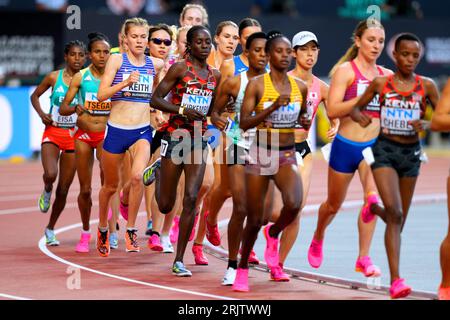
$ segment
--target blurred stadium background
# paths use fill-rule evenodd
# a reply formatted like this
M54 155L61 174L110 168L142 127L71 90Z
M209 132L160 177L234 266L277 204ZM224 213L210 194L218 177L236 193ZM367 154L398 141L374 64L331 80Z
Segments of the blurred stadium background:
M110 39L112 46L118 46L117 35L125 18L133 16L145 17L151 25L162 22L177 25L180 11L188 1L168 0L81 0L77 1L57 0L0 0L0 159L19 157L23 159L38 157L43 126L31 105L29 97L34 88L48 72L60 68L63 62L63 47L66 42L76 39L87 41L87 33L94 31L104 32ZM386 48L378 63L394 69L394 64L388 54L392 49L392 39L400 32L411 32L417 34L425 45L425 54L416 72L433 78L441 90L450 72L450 1L429 0L425 1L397 0L261 0L206 0L191 2L203 4L209 12L209 26L213 32L217 24L225 19L237 22L250 15L260 21L265 32L277 28L290 38L300 30L309 30L317 35L322 48L314 73L328 82L328 71L351 44L351 35L357 20L368 18L367 8L371 5L378 5L382 10L382 21L386 30ZM438 148L448 144L448 134L428 133L423 136L423 144L429 147ZM69 29L66 24L73 11L69 11L74 4L81 9L80 29ZM324 144L327 121L319 116L315 138L317 145ZM48 91L40 100L44 103L49 95ZM235 54L241 51L239 46Z

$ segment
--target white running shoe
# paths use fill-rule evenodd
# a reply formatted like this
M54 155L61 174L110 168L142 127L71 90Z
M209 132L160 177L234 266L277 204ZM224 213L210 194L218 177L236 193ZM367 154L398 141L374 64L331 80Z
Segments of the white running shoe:
M229 286L233 285L234 282L236 277L237 270L230 267L228 267L224 276L222 283L223 286Z
M162 235L161 238L161 243L163 247L163 253L174 253L174 249L172 244L168 235Z

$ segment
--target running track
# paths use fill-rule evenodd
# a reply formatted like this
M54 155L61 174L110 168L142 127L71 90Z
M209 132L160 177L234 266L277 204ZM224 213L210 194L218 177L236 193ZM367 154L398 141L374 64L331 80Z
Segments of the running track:
M251 269L250 274L250 293L235 293L231 289L220 285L226 266L224 261L213 255L208 255L210 266L195 266L191 252L192 243L187 246L185 263L193 273L193 278L177 278L170 273L173 255L151 252L146 246L144 214L138 219L141 253L125 253L123 240L119 243L119 249L112 252L109 258L99 258L91 239L91 252L87 254L77 254L74 249L79 237L80 221L76 201L79 188L77 177L71 187L66 207L56 227L61 246L46 248L42 236L50 214L41 214L37 207L37 198L42 190L42 169L39 161L18 164L0 163L0 228L2 236L2 244L0 248L0 299L166 299L170 300L237 299L346 299L388 299L388 295L368 290L354 290L338 285L329 285L297 278L287 283L275 283L270 281L266 271ZM449 164L447 156L437 155L430 158L430 162L422 167L416 190L421 202L444 197ZM324 199L326 190L326 164L318 155L315 160L313 177L308 204L312 209ZM92 231L96 230L99 183L97 167L94 174ZM347 201L359 201L363 195L356 176L348 193ZM231 201L227 201L220 215L221 220L228 219L231 211ZM80 275L80 289L73 288L74 275ZM123 238L124 222L120 220L119 238ZM222 227L221 233L224 238L227 231ZM315 214L315 210L310 210L303 214ZM226 239L222 242L226 249Z

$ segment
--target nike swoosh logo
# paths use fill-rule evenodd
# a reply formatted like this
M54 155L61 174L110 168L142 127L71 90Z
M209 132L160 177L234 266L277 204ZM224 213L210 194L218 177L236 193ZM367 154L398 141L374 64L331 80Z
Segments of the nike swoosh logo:
M198 84L199 82L195 80L191 80L187 82L187 85Z
M389 93L385 95L386 98L390 98L398 96L398 93Z
M421 151L419 150L420 151L415 151L414 154L415 156L419 155Z
M141 135L147 131L149 130L147 129L145 130L140 132Z
M301 153L302 158L306 153L306 150L304 149Z

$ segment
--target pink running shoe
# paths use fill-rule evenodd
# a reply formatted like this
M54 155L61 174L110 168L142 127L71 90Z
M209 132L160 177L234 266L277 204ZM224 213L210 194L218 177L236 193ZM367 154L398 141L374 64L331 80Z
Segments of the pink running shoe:
M233 291L240 292L249 292L248 277L248 275L249 269L246 269L238 268L236 273L236 277L232 287Z
M148 240L147 247L153 251L157 251L159 252L163 250L163 247L160 241L160 237L156 234L153 234Z
M200 214L199 214L197 210L196 213L193 227L192 228L191 233L189 239L189 241L192 241L194 239L195 235L195 231L196 227L199 217Z
M249 256L248 263L250 264L259 265L260 262L253 249L252 249Z
M89 243L91 236L91 234L82 232L81 235L79 243L76 246L76 252L83 253L88 253L89 251Z
M323 258L323 240L321 241L315 240L313 237L308 253L308 260L310 265L314 268L319 268L322 262Z
M281 282L288 282L290 281L289 276L288 274L284 273L282 267L279 265L272 268L271 267L270 273L271 279L272 281Z
M107 217L108 221L112 218L112 210L110 207L108 210L108 219Z
M441 286L439 287L438 294L438 299L441 300L450 300L450 287L445 288Z
M404 279L400 278L396 280L392 283L392 284L389 291L390 293L391 299L395 299L407 297L411 292L412 291L411 287L408 286L404 284Z
M372 262L369 256L363 256L365 257L358 258L356 262L355 269L356 272L360 272L364 274L366 278L367 277L379 277L381 274L380 268L372 263Z
M122 201L123 195L123 193L120 193L120 201L119 210L123 218L127 221L128 219L128 205L124 205Z
M194 257L195 263L198 265L208 265L208 260L205 256L203 252L203 245L200 245L194 244L192 248L192 250Z
M206 228L206 237L211 244L215 246L219 246L221 242L220 236L218 228L218 226L216 223L214 226L210 225L207 221L207 216L209 215L209 211L206 211L204 216Z
M370 208L372 204L375 204L379 203L379 199L377 193L371 191L368 195L367 199L367 203L362 207L361 214L362 221L365 223L370 223L374 219L376 215L371 212Z
M278 244L279 241L278 238L274 238L269 235L269 231L270 227L274 224L267 224L263 229L263 233L267 241L266 246L264 253L264 257L266 261L267 265L270 269L279 265L279 261Z
M173 223L169 233L170 240L172 244L176 243L178 239L179 229L179 220L180 220L179 216L175 216L173 220Z

